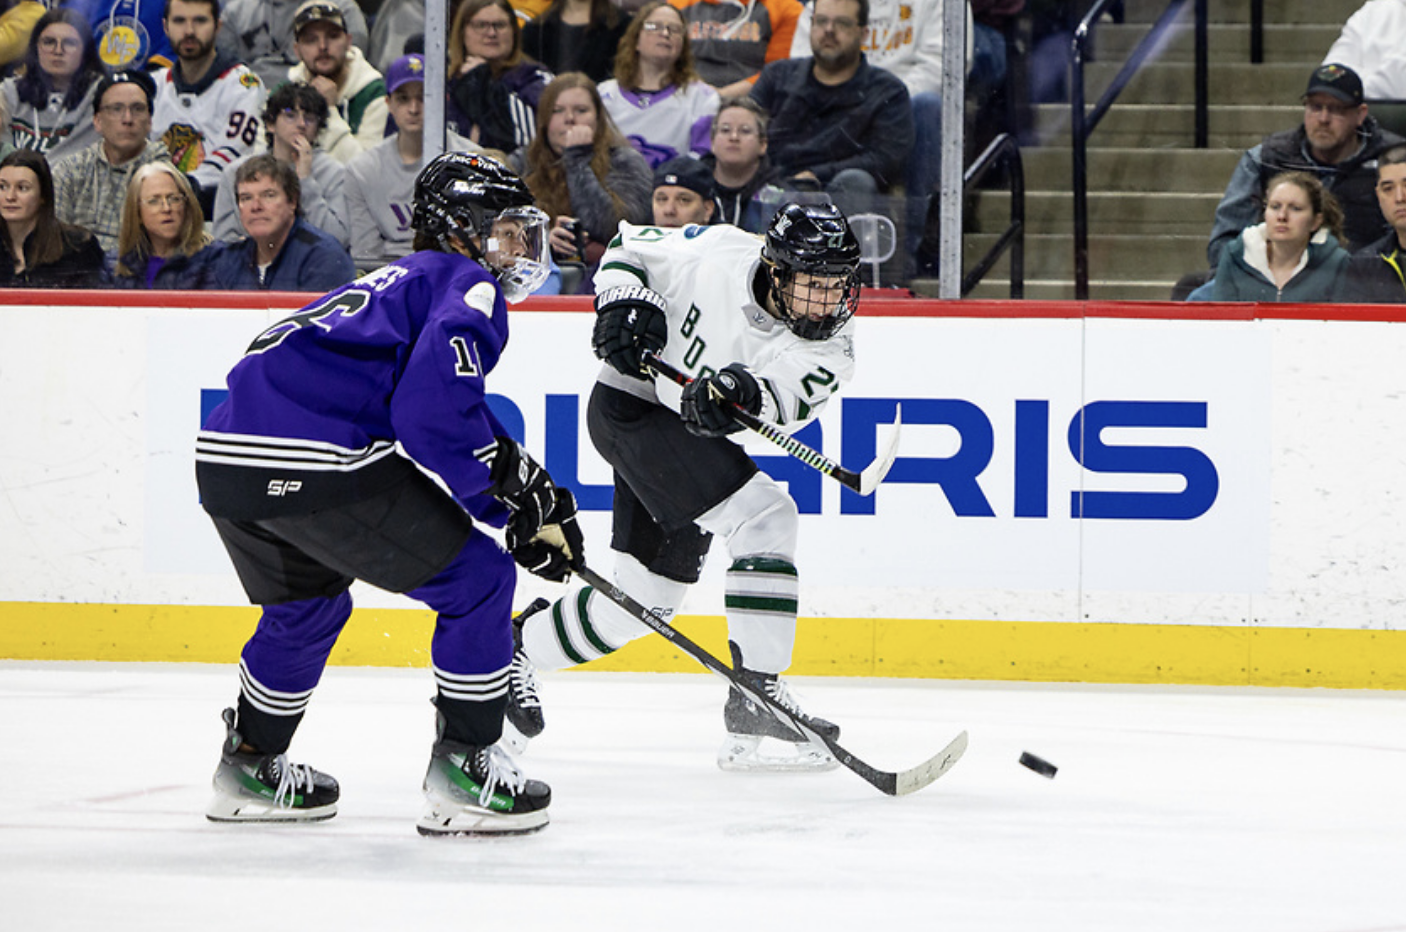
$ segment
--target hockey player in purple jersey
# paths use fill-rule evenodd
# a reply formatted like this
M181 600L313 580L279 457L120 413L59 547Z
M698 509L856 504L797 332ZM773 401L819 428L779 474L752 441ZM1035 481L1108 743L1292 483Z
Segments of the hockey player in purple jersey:
M547 223L522 181L498 163L482 156L450 153L431 161L416 181L413 218L417 252L339 289L258 335L228 377L229 397L211 412L198 438L196 459L199 490L251 602L263 607L257 629L242 651L238 705L224 712L227 733L207 815L213 821L312 821L334 816L340 789L332 777L287 759L286 751L353 604L347 590L354 578L417 599L438 612L431 646L437 730L424 787L428 803L417 828L424 835L535 832L548 822L549 787L526 778L499 742L513 645L510 618L517 562L547 579L562 580L585 560L573 501L499 424L485 403L485 377L498 361L508 338L507 302L526 296L546 275ZM504 549L476 525L506 526Z

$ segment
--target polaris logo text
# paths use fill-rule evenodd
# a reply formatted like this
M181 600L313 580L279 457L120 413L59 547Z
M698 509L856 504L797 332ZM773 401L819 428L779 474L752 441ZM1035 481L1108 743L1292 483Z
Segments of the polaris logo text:
M975 403L960 398L840 398L840 451L826 445L824 425L814 422L795 434L796 440L856 468L875 459L879 426L893 423L897 406L902 403L904 442L893 468L876 494L865 498L847 489L840 492L840 511L847 515L873 515L886 487L902 484L937 486L958 518L998 518L989 494L1009 492L1009 517L1163 521L1190 521L1209 513L1221 491L1221 472L1204 448L1209 446L1210 403L1204 401L1098 400L1072 409L1067 422L1053 412L1049 400L1015 399L1003 422L1011 435L998 437L995 420ZM611 485L579 482L581 455L595 456L578 427L582 400L579 395L546 395L544 464L559 484L572 488L582 509L608 511L611 506ZM768 455L754 449L754 459L763 470L787 486L802 514L821 514L824 478L815 470L785 454ZM923 426L947 427L957 435L956 451L946 456L921 455ZM502 395L489 395L492 411L516 438L524 434L525 416L515 403ZM1069 475L1069 465L1082 469L1082 479L1060 489L1051 474ZM999 442L1008 453L1009 475L992 468Z

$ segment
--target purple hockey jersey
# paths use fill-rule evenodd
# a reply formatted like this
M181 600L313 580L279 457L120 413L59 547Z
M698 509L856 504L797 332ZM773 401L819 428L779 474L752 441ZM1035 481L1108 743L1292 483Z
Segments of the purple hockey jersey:
M486 406L485 376L497 363L508 338L507 308L497 282L478 263L457 254L426 251L413 254L334 291L258 335L228 376L229 396L210 413L197 439L196 459L206 511L224 517L250 519L305 513L379 492L401 480L410 466L399 451L439 476L472 515L499 526L507 515L501 505L483 492L489 484L489 468L475 456L506 432Z

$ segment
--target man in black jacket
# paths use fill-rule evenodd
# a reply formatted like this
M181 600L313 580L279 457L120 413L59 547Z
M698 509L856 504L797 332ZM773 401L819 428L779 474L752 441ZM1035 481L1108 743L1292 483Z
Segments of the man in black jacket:
M1344 300L1365 303L1406 303L1406 144L1385 150L1377 160L1376 194L1381 213L1391 229L1379 239L1353 254L1348 270L1348 285Z
M877 194L902 181L913 143L914 128L908 91L903 82L886 71L869 65L860 50L868 17L868 0L816 0L811 35L812 57L776 61L765 65L750 95L770 113L768 151L788 187L862 196Z
M1284 171L1307 171L1317 176L1339 201L1344 212L1345 249L1360 249L1390 231L1375 198L1376 159L1383 151L1406 140L1382 129L1367 112L1361 79L1352 69L1340 64L1323 64L1312 73L1303 98L1304 120L1298 128L1271 135L1244 153L1218 206L1208 249L1211 269L1217 267L1222 249L1245 229L1262 219L1264 187L1273 176Z

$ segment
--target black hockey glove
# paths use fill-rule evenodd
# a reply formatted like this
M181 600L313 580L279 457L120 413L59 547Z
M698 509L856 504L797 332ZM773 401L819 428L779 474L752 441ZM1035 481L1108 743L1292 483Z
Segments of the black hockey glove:
M491 469L490 484L486 491L505 505L518 517L523 517L533 523L527 537L541 526L543 518L553 505L555 487L548 473L531 457L523 446L510 437L496 437L496 444L475 451L476 457Z
M517 562L535 574L554 581L564 581L569 571L584 565L583 538L577 524L575 502L569 491L556 487L547 471L536 462L518 442L506 437L498 437L495 445L476 453L481 461L491 468L491 481L487 492L502 502L512 512L505 533L507 548Z
M552 505L543 517L541 526L531 533L525 533L530 522L523 520L520 512L507 524L506 539L507 548L516 562L533 574L554 582L565 582L571 571L578 571L585 566L583 536L578 524L574 498L568 489L554 488Z
M666 304L662 296L643 285L629 285L610 288L598 295L595 301L597 316L592 341L595 354L621 373L644 381L647 377L641 364L644 351L658 352L663 349L667 338Z
M747 368L739 363L732 363L714 376L696 378L684 389L681 401L681 415L689 432L701 437L720 437L743 429L733 416L732 408L735 404L753 415L760 412L762 400L760 385Z

